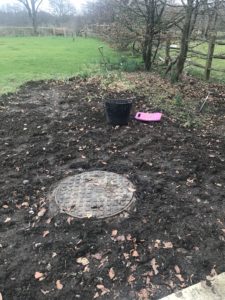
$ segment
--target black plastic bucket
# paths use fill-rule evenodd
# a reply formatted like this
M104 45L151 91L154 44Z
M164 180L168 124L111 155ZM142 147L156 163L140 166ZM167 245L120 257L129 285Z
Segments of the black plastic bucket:
M129 121L130 114L132 106L132 100L125 100L117 99L119 100L112 99L110 99L105 101L105 105L107 122L110 124L115 125L127 125Z

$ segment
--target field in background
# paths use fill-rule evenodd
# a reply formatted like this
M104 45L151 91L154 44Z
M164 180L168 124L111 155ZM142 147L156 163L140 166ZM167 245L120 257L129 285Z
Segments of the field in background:
M104 55L112 60L118 59L118 54L107 45L96 39L90 38L75 38L75 41L71 38L57 37L0 37L0 94L11 91L13 91L20 85L27 81L32 80L55 78L67 78L82 72L92 72L99 68L99 63L101 59L101 56L98 50L99 46L103 46Z

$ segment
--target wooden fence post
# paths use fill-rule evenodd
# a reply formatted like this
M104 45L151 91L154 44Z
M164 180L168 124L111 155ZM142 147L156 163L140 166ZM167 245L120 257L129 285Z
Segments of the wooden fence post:
M216 37L217 35L215 31L210 35L210 37L208 45L208 53L206 61L205 72L205 80L207 80L207 82L210 78L210 76L212 64L214 52L216 40Z

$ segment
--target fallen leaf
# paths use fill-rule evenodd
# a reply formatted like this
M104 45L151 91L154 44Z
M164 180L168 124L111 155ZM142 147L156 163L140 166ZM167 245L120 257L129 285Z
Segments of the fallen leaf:
M88 259L84 257L81 257L77 259L76 262L84 266L88 265L89 264L89 260Z
M58 290L62 290L63 289L63 285L61 284L60 280L57 280L56 283L56 287Z
M53 218L50 218L46 220L46 224L50 224L52 219Z
M130 274L127 280L129 284L130 283L134 281L135 281L135 277L131 274L131 276Z
M149 272L145 272L142 276L143 276L146 277L144 276L152 277L154 275L152 271L147 271Z
M151 281L150 277L148 275L146 278L146 285L150 285Z
M83 271L85 273L86 272L90 272L90 269L88 265L86 266L85 267Z
M157 239L155 242L154 247L156 248L160 248L160 245L161 241Z
M102 254L98 253L97 253L93 255L92 256L92 257L98 260L101 260L102 258Z
M127 253L123 253L124 256L126 260L130 258L128 257L131 256Z
M110 292L110 290L106 288L105 287L104 285L100 284L99 284L95 287L97 287L97 289L101 290L102 294L100 295L103 295Z
M225 229L220 229L224 232L222 233L225 233Z
M121 236L117 236L116 240L119 241L125 241L125 236L123 235L119 235Z
M135 189L131 187L130 187L127 189L131 192L135 192L137 190Z
M71 222L75 219L73 217L69 217L67 218L67 222L70 226L71 224Z
M3 300L3 297L1 293L0 294L0 300Z
M46 289L46 291L42 289L41 288L41 292L45 295L49 293L51 292L49 291L47 291Z
M138 300L148 300L149 298L149 293L147 289L141 289L137 294L138 296Z
M3 222L5 223L9 223L11 220L12 219L8 217L9 218L5 218L7 219Z
M136 271L137 267L137 265L132 265L134 266L130 266L132 267L130 268L132 272Z
M128 234L126 238L129 242L130 240L131 242L132 238L131 234Z
M181 273L180 270L179 266L175 265L175 267L174 268L176 273L179 274Z
M39 217L43 217L45 214L47 210L45 209L47 208L42 207L44 208L41 208L37 215Z
M133 250L131 255L133 256L131 257L139 257L139 255L137 251L135 250Z
M42 235L44 237L46 237L49 233L48 229L47 231L44 231Z
M115 229L116 230L112 230L111 236L115 237L117 235L118 231Z
M56 257L57 255L57 253L55 252L52 253L52 258Z
M162 247L166 249L173 248L173 246L172 242L163 242L164 246Z
M35 272L35 276L34 274L35 279L39 279L38 280L44 277L44 274L40 272Z
M98 298L100 295L98 292L96 292L93 298L94 299Z
M184 279L181 274L175 274L175 275L179 280L180 282L184 282Z
M115 277L115 272L113 268L110 268L109 272L108 273L108 274L111 280L112 279Z
M28 202L24 202L20 205L23 207L27 207L25 208L29 207L29 203Z
M156 276L159 272L158 269L158 267L159 267L156 262L156 260L154 257L151 261L151 265Z
M6 209L10 207L8 205L4 205L3 204L2 208Z

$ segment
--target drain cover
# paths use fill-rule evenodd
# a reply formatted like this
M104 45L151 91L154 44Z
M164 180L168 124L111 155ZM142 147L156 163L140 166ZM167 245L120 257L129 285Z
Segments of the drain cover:
M133 184L126 178L120 175L114 173L102 171L93 171L91 172L85 172L74 176L68 177L60 182L60 183L53 192L53 196L56 203L60 210L76 218L104 218L114 216L120 213L131 205L134 200L134 192L135 190Z

